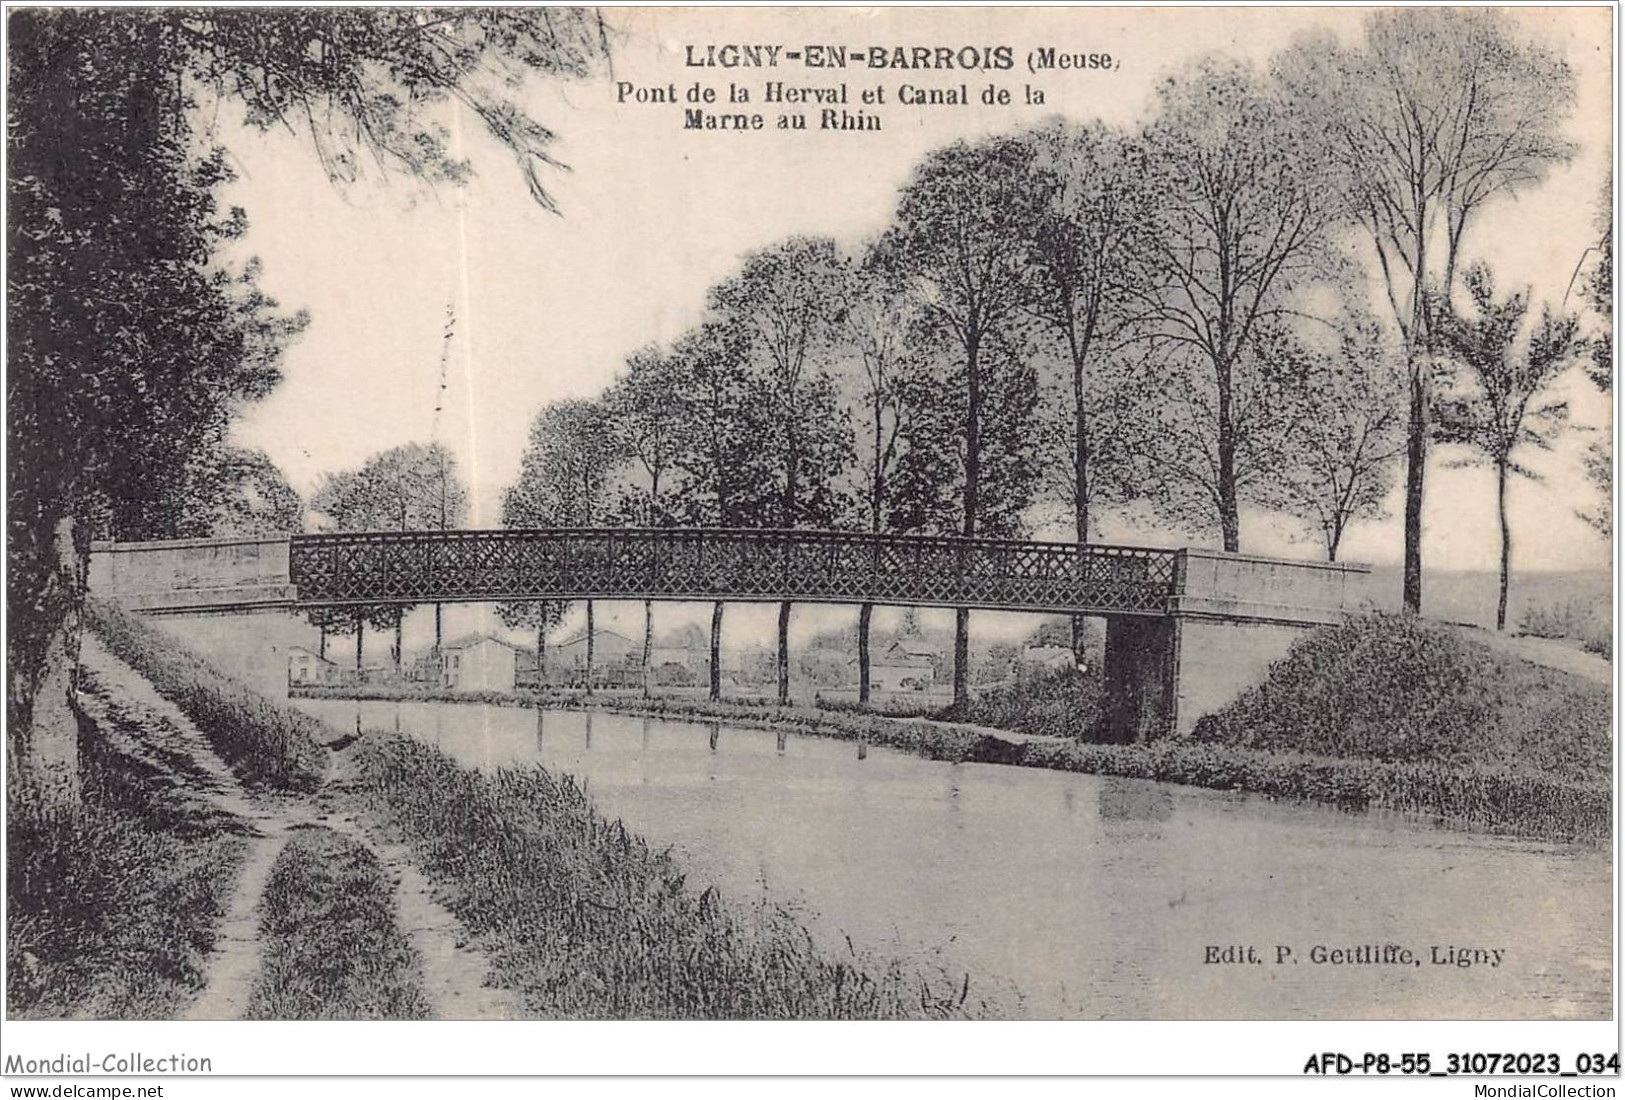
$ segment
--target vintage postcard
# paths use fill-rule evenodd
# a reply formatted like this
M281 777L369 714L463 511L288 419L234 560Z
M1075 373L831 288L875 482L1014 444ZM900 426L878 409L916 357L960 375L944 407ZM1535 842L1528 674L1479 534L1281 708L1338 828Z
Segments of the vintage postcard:
M1614 1021L1612 7L745 8L29 6L7 10L7 648L5 1010L8 1021L309 1020ZM227 1029L164 1051L10 1038L7 1074L150 1076L305 1071ZM1402 1073L1618 1073L1617 1047L1588 1040L1481 1051L1416 1044ZM1293 1050L1267 1072L1336 1073L1339 1054ZM432 1043L354 1066L421 1065Z

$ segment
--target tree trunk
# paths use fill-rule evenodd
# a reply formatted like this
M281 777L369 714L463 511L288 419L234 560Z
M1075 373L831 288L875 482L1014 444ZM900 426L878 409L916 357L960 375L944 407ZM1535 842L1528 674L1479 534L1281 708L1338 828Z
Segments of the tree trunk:
M1075 537L1078 549L1080 572L1086 559L1090 523L1089 506L1089 474L1090 448L1084 353L1070 338L1071 331L1069 327L1069 342L1072 352L1075 430L1074 451L1074 491ZM1071 619L1071 637L1075 665L1081 666L1084 659L1085 624L1083 615L1074 615Z
M969 646L968 642L969 608L957 608L956 613L955 650L953 676L953 702L956 707L963 707L969 703L968 683Z
M710 641L709 698L713 703L721 699L721 677L720 644L725 604L721 601L716 601L713 606Z
M870 636L873 603L865 603L860 606L858 630L859 699L859 703L867 705L871 698Z
M789 660L788 631L792 604L788 601L781 601L778 618L778 651L777 655L778 677L778 700L781 705L787 705L789 701Z
M979 506L981 383L979 368L979 334L972 333L966 340L967 366L967 406L963 535L969 539L976 535ZM968 639L969 609L956 609L955 656L953 683L953 700L956 707L968 704ZM966 563L961 553L959 567L962 574Z
M1217 442L1219 507L1223 548L1226 552L1234 553L1239 551L1239 505L1235 470L1236 452L1233 403L1233 382L1230 364L1226 361L1216 364L1218 399L1218 437Z
M355 616L356 639L355 658L355 669L358 681L363 667L364 624L362 615L358 612Z
M1403 585L1403 607L1412 613L1420 615L1422 603L1422 574L1421 547L1426 453L1429 429L1426 350L1431 347L1430 326L1426 301L1427 235L1420 232L1417 237L1415 263L1412 267L1411 322L1406 338L1407 369L1410 388L1407 431ZM1418 197L1414 226L1424 227L1428 224L1426 199Z
M404 610L398 610L395 614L394 637L392 652L392 658L397 681L401 677L403 661L403 636Z
M1500 557L1499 590L1496 623L1497 631L1505 631L1510 572L1511 534L1507 507L1508 471L1505 461L1497 463L1498 514L1501 540Z
M536 665L536 687L538 691L544 690L546 686L546 627L539 622L536 633L536 648L537 652Z
M329 631L325 621L319 625L319 657L325 661L327 657Z
M88 542L82 544L74 519L64 517L45 535L33 538L29 549L38 553L39 592L26 613L12 603L12 616L37 615L47 621L29 624L36 647L25 658L37 655L37 665L8 650L8 727L7 734L8 812L56 814L79 806L81 787L78 747L78 720L74 702L81 627L81 609L88 567ZM13 618L10 645L16 647L19 631Z
M593 683L595 644L595 614L594 601L589 599L586 603L586 670L585 691L588 696L593 695Z
M441 649L443 640L442 623L442 606L439 602L434 607L434 652L437 656Z
M1422 517L1427 435L1427 410L1425 381L1422 375L1422 364L1415 361L1415 351L1410 368L1410 393L1406 458L1406 484L1404 542L1403 603L1405 610L1420 614L1422 596L1421 555Z
M653 629L652 624L652 600L644 600L645 622L642 656L642 679L643 695L647 698L651 693L651 671Z

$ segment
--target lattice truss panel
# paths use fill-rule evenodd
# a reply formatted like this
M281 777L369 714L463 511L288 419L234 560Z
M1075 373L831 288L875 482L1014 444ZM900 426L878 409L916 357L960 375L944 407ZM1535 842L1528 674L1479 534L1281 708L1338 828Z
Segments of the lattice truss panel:
M301 604L371 604L579 598L778 600L1154 614L1165 612L1176 581L1176 551L1017 541L798 531L676 529L536 529L524 530L322 534L292 537L290 570Z

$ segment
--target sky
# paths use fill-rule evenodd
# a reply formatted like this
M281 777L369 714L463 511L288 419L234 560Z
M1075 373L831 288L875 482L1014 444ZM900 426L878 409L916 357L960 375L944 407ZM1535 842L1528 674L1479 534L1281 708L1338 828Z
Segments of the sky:
M884 228L911 168L927 151L958 138L1018 129L1053 114L1131 125L1146 119L1157 79L1210 50L1262 62L1301 32L1318 28L1353 37L1363 14L1351 9L613 9L607 14L620 33L612 70L588 80L532 86L525 101L560 135L552 152L570 168L546 177L562 213L550 214L532 201L511 158L460 111L445 116L475 175L465 187L434 187L374 172L341 190L328 182L303 135L259 134L221 122L239 177L227 194L251 219L242 250L264 261L263 286L288 308L309 308L312 324L284 358L284 383L240 420L238 442L263 448L307 495L322 472L354 467L382 448L435 437L452 449L473 489L471 525L496 525L501 491L516 475L529 423L547 401L599 393L634 349L675 338L700 319L707 287L731 273L744 253L797 233L826 234L853 246ZM1576 73L1579 100L1566 126L1580 153L1539 188L1486 208L1465 250L1502 273L1502 288L1528 282L1536 301L1559 302L1587 245L1611 156L1610 12L1594 8L1521 10L1510 14L1522 32L1561 52ZM973 101L990 80L1012 90L1012 106L884 107L880 132L685 133L680 106L616 102L619 83L686 90L697 78L723 88L730 77L758 88L768 78L810 87L847 82L854 97L869 86L969 87ZM1577 460L1588 428L1609 423L1609 404L1575 373L1561 383L1581 431L1536 464L1546 481L1513 487L1517 570L1606 567L1611 550L1573 514L1584 493ZM1017 68L1010 73L690 69L685 48L730 43L1012 46ZM1453 468L1445 451L1430 470L1424 551L1429 568L1489 569L1496 559L1493 482L1486 471ZM1387 519L1358 524L1348 535L1342 557L1390 564L1400 554L1399 497ZM1112 70L1027 73L1027 51L1041 45L1114 56ZM1243 522L1247 550L1312 557L1319 549L1264 516ZM435 424L442 328L448 299L457 311L444 414ZM1172 542L1177 536L1107 523L1105 537ZM1042 108L1024 105L1024 84L1046 92Z

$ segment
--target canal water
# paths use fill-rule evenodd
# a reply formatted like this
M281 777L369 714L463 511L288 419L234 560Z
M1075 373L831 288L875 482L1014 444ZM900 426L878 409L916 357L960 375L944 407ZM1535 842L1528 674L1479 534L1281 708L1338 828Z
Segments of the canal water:
M480 769L536 763L578 778L600 809L674 855L695 885L714 885L741 904L768 898L791 909L831 951L859 950L904 959L942 981L964 979L1002 1015L1047 1018L1607 1018L1611 999L1611 867L1606 849L1542 844L1447 830L1398 815L1350 812L1152 782L976 764L950 764L824 739L764 731L613 715L464 705L300 700L298 705L336 726L401 729Z

